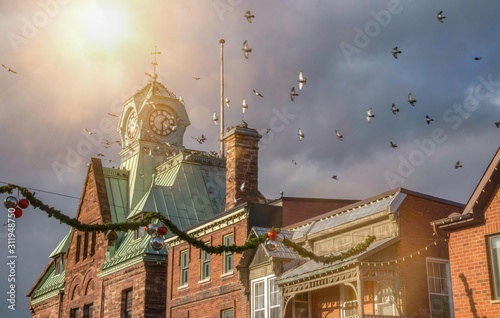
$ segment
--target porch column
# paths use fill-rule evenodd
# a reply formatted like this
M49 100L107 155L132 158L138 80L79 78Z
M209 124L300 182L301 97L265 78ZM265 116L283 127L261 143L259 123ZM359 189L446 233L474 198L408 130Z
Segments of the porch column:
M356 266L357 274L357 289L358 287L357 293L358 311L358 315L360 318L364 318L364 285L362 273L361 265Z

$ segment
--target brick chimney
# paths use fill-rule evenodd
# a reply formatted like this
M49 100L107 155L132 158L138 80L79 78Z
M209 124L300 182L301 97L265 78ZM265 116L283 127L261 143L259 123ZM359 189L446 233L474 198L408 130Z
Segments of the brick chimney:
M255 129L247 127L246 122L233 128L225 135L224 140L226 147L226 211L235 206L245 202L261 203L265 203L267 199L258 191L258 142L262 137Z

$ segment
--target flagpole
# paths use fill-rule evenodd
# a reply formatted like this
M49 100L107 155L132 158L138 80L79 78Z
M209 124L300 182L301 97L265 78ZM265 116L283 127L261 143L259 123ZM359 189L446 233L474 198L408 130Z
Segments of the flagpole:
M224 76L223 55L223 49L225 41L226 40L222 39L218 42L221 44L221 86L220 117L220 154L222 158L225 157L224 152L224 143L223 139L224 135L224 128L225 130L224 123Z

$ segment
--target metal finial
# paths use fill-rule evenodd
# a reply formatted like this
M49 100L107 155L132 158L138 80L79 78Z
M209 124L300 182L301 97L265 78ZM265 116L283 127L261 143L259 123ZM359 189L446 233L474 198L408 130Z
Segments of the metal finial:
M157 60L157 55L162 53L157 51L157 47L155 44L155 51L149 54L153 54L154 56L154 62L152 62L150 63L154 66L154 70L152 75L147 74L153 79L154 80L155 80L159 77L158 76L156 72L156 66L158 65Z

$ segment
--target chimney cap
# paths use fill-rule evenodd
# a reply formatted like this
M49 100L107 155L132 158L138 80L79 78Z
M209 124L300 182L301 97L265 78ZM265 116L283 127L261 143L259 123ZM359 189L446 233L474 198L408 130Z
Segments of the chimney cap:
M243 127L241 125L237 125L239 126L231 127L228 131L224 136L223 139L226 139L231 136L235 134L242 135L250 136L258 138L262 138L262 135L259 134L256 129L253 128Z

